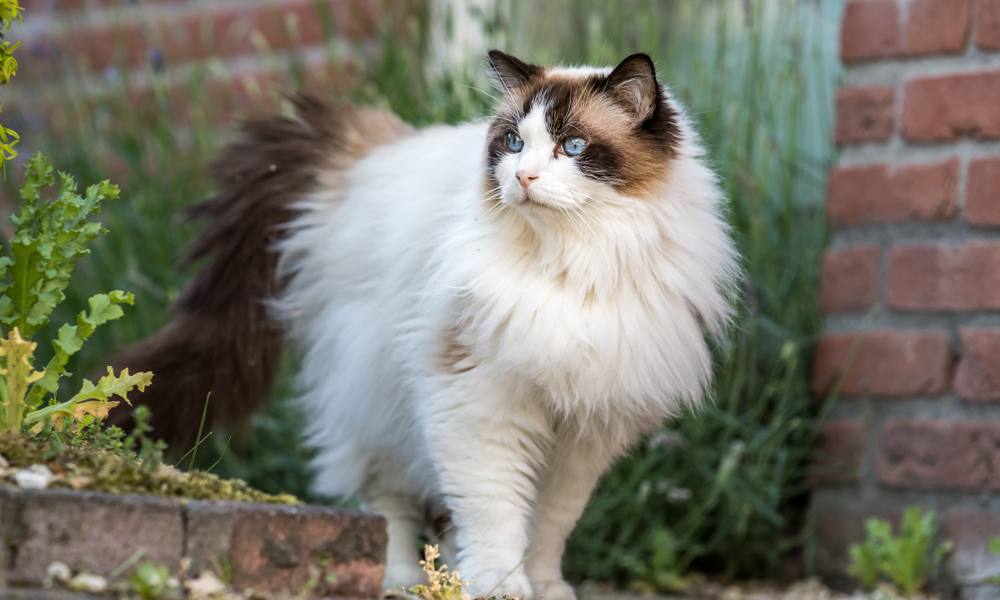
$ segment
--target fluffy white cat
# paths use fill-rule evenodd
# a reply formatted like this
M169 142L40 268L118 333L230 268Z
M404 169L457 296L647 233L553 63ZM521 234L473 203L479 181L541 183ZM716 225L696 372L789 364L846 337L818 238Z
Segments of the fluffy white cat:
M221 192L195 212L212 220L192 252L211 260L175 306L175 322L125 356L122 364L156 371L158 383L147 392L159 433L177 441L196 425L205 393L212 390L211 417L217 421L247 413L267 392L282 338L302 353L297 385L315 458L315 491L334 496L357 496L388 520L387 587L418 583L418 539L430 528L475 593L558 600L574 598L560 568L565 543L601 475L618 456L682 407L699 403L710 384L713 364L707 339L722 332L730 316L730 298L739 270L719 188L694 131L678 102L657 82L652 61L639 53L612 68L539 67L494 50L489 56L501 96L490 120L415 130L385 112L298 99L298 115L252 121L217 164ZM172 406L162 418L155 406Z

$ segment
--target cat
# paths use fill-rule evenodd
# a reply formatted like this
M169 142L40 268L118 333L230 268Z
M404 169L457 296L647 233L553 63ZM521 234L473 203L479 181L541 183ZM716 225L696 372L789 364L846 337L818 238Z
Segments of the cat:
M174 305L173 322L120 357L120 365L156 372L157 382L139 399L153 407L156 432L175 444L189 444L209 393L209 422L239 421L264 401L279 364L282 340L293 342L302 356L296 384L309 444L315 448L315 492L326 495L360 497L368 509L386 516L388 527L386 587L408 586L422 580L416 550L432 521L439 525L432 533L476 594L559 600L575 598L560 569L565 544L602 473L634 443L683 408L699 405L712 381L711 345L732 322L732 300L741 271L718 181L680 104L657 79L652 60L645 54L630 55L614 68L542 67L493 50L488 58L498 95L493 118L457 125L414 129L387 111L295 98L296 114L250 120L214 166L220 192L192 211L209 222L188 255L206 264Z

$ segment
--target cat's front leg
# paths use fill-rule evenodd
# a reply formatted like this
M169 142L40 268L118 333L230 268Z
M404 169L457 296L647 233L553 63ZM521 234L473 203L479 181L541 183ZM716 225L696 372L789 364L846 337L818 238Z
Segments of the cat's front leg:
M620 452L621 446L604 437L599 431L583 432L573 430L561 432L557 439L551 464L542 482L526 569L535 597L544 600L575 600L574 589L562 578L561 563L567 539L581 515L601 475Z
M469 371L435 378L421 402L420 420L437 477L442 498L450 513L458 549L458 568L463 579L471 580L471 592L477 596L508 596L529 600L532 596L532 589L524 569L533 506L537 496L536 481L551 435L544 411L515 385L485 375L479 367Z

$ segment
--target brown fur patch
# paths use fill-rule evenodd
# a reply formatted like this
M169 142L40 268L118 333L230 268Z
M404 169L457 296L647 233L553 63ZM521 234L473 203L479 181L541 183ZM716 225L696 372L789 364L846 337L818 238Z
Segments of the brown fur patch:
M411 129L392 114L344 105L332 107L308 95L293 98L296 117L275 116L250 120L242 125L239 138L225 149L212 166L219 193L188 211L189 216L209 221L205 229L187 250L185 262L205 262L172 307L172 321L157 333L126 350L114 361L116 366L155 372L156 382L135 400L151 407L155 435L182 452L193 443L206 398L211 394L206 425L241 422L267 400L281 357L282 331L267 312L265 302L281 289L275 275L278 256L272 248L282 235L282 226L294 216L293 204L374 147L406 133ZM116 422L127 425L132 415L122 410L113 415Z
M487 150L487 161L492 173L498 163L508 152L504 139L507 132L515 130L519 121L536 105L547 104L546 120L550 135L556 142L557 157L564 158L560 147L567 137L579 136L588 141L588 147L576 160L581 172L594 179L607 183L623 194L641 196L654 192L663 183L670 160L675 157L680 141L680 131L677 124L677 113L659 85L655 85L651 108L637 119L634 99L626 97L616 85L615 75L577 75L557 71L553 73L539 67L526 70L526 78L522 84L507 93L490 128ZM491 185L497 185L494 176Z
M444 373L455 375L470 371L477 366L471 355L471 348L460 340L462 329L461 325L455 324L447 329L443 337L441 350L438 356L438 367Z

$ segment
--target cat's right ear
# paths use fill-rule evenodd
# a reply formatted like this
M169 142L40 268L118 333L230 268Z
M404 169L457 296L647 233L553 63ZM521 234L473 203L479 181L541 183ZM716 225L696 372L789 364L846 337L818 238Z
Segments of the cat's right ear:
M526 63L515 57L495 49L489 51L488 55L490 66L502 89L507 92L514 90L524 85L534 77L541 73L542 68L536 65Z

